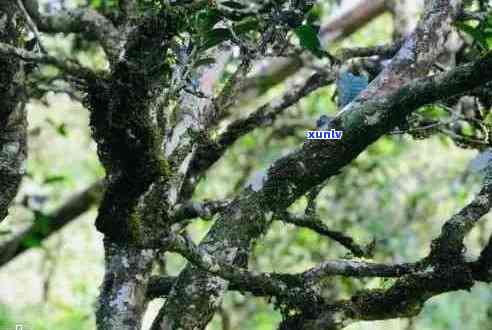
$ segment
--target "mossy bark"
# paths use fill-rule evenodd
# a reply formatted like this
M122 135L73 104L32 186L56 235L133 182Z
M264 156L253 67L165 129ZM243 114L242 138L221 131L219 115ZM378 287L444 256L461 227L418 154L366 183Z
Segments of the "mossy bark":
M25 78L22 64L20 60L11 56L0 55L0 169L0 221L2 221L8 213L8 207L15 196L25 170L24 163L26 156L26 141L27 137L26 132L27 124L23 101L24 95L24 88L23 86ZM14 3L8 2L4 3L0 3L0 42L15 46L21 46L21 29L22 23L17 12L17 8Z

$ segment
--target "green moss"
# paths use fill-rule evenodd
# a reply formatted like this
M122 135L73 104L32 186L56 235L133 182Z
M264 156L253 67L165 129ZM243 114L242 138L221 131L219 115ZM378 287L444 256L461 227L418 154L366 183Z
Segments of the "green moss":
M163 177L165 181L172 175L172 170L170 165L168 161L164 157L160 156L159 158L160 172L161 176Z
M138 212L137 211L133 211L128 221L129 221L129 225L130 237L131 241L134 243L140 242L142 238L142 231L141 233L142 227L142 220Z

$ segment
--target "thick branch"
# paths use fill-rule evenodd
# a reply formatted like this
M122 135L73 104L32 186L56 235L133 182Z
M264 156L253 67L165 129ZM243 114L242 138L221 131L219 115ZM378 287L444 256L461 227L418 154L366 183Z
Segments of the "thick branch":
M227 280L234 284L238 288L244 291L261 292L265 295L288 297L295 300L295 294L300 294L300 289L309 289L309 286L320 281L325 278L331 276L372 277L397 277L411 272L416 266L411 264L391 265L355 261L343 260L326 261L317 266L302 273L296 274L262 273L251 272L246 269L226 264L216 259L205 250L195 245L190 239L180 236L172 234L165 239L166 249L180 254L195 265L204 270Z
M489 164L484 184L481 190L474 200L445 223L442 229L440 236L433 241L432 246L431 258L437 259L441 262L447 261L450 262L455 262L456 256L460 256L464 248L463 241L466 235L473 227L479 219L489 212L492 206L492 164Z
M208 201L201 203L195 202L191 202L183 204L178 204L172 212L169 218L172 220L169 222L180 222L186 220L200 217L206 219L211 217L225 208L231 201L225 200L219 200L217 201Z
M392 58L396 54L403 44L404 40L401 39L389 44L380 45L371 47L360 47L344 48L339 51L336 56L341 62L343 62L349 59L357 57L363 57L378 56L382 58Z
M488 283L492 282L492 237L491 235L487 244L483 249L478 260L472 265L474 278L478 281L488 282Z
M320 31L320 37L325 40L338 40L351 34L361 27L365 25L373 19L384 13L387 9L385 2L385 0L366 0L358 2L360 3L350 10L336 18L327 25L322 27Z
M130 330L141 329L142 318L147 306L147 286L150 276L153 263L156 256L156 252L152 250L144 250L122 245L112 243L105 239L105 274L97 307L96 316L97 329L107 329Z

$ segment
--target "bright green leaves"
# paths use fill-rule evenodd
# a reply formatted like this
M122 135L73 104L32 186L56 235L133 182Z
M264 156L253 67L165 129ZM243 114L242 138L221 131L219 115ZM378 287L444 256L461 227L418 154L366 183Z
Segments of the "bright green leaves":
M216 23L217 24L221 19L221 13L218 11L214 9L206 9L208 10L204 10L200 11L195 15L194 22L195 27L198 32L202 31L205 32L212 30Z
M22 240L21 244L27 248L40 247L43 239L50 231L50 226L52 221L51 217L39 211L35 211L34 227L28 235Z
M195 22L195 29L196 33L201 40L200 45L200 49L205 50L214 47L226 41L234 39L234 34L239 37L258 28L258 22L255 18L249 17L238 22L234 22L230 28L222 27L213 28L222 19L220 11L213 10L205 10L201 11L196 15Z
M323 13L322 7L319 3L314 5L313 6L307 14L306 18L306 22L311 25L318 25L321 19L321 17Z
M110 12L117 13L119 9L118 8L118 0L90 0L89 3L91 7L101 12L106 14Z
M230 31L228 29L224 28L217 28L209 31L204 35L204 37L202 45L201 45L203 50L208 49L218 45L221 43L231 39L232 35Z
M455 23L456 27L461 31L470 36L477 44L481 49L487 51L492 49L492 15L489 15L486 19L482 21L478 24L473 25L469 23L465 22L459 22Z
M118 1L112 0L91 0L90 3L90 5L94 8L103 8L112 7L116 6L117 2Z
M50 175L43 180L43 184L54 184L63 182L68 180L70 179L66 176L62 175Z
M309 51L314 55L319 58L325 57L326 53L322 48L318 35L317 31L313 25L304 24L296 28L294 32L299 39L300 45L303 48Z
M67 137L68 135L68 131L65 123L57 123L50 118L49 117L46 121L47 123L53 127L60 136Z
M314 5L307 13L305 17L305 23L296 27L294 30L295 35L298 37L300 46L310 52L314 55L319 58L325 57L327 53L324 50L321 44L320 40L318 36L319 26L319 21L322 14L322 8L318 5Z
M420 115L424 118L431 120L439 120L445 118L448 114L443 108L435 105L428 105L419 110L418 113Z
M215 58L207 57L203 58L202 58L194 62L194 66L195 68L197 67L210 65L215 63L216 62Z

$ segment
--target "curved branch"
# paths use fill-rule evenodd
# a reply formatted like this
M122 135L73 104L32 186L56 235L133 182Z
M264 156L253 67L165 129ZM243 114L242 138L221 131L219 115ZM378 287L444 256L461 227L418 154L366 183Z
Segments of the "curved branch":
M72 60L68 59L63 60L51 55L46 55L28 51L24 49L18 48L5 43L0 42L0 54L15 56L25 61L30 61L45 64L52 65L58 68L64 72L75 77L78 77L86 79L93 79L97 77L97 74L89 69L82 66L76 62Z
M315 216L308 216L296 215L285 212L280 215L280 220L286 223L290 223L298 226L307 228L312 230L321 235L328 237L333 240L337 242L352 252L354 256L359 257L369 257L371 253L370 249L359 245L350 237L341 232L332 230L327 227L320 219Z
M48 15L44 15L39 12L37 0L24 0L24 5L27 11L34 21L41 32L52 33L78 33L82 34L88 39L94 39L98 40L105 51L110 61L113 62L118 58L122 47L122 38L123 34L105 17L96 11L90 8L77 8L69 10L62 10L54 14Z
M391 265L348 260L340 260L326 261L315 267L299 274L259 273L249 271L246 269L226 264L217 259L205 250L197 246L188 238L178 235L171 235L165 239L165 246L168 251L175 252L180 254L193 264L210 273L218 276L231 282L237 288L244 291L263 292L263 295L268 295L284 297L291 297L288 299L294 299L295 295L300 293L300 289L309 289L310 286L329 276L372 277L398 277L412 272L416 270L416 264L401 264Z
M323 40L338 40L353 33L355 31L383 13L388 9L385 0L365 0L358 3L358 4L348 11L342 14L320 29L320 35Z

